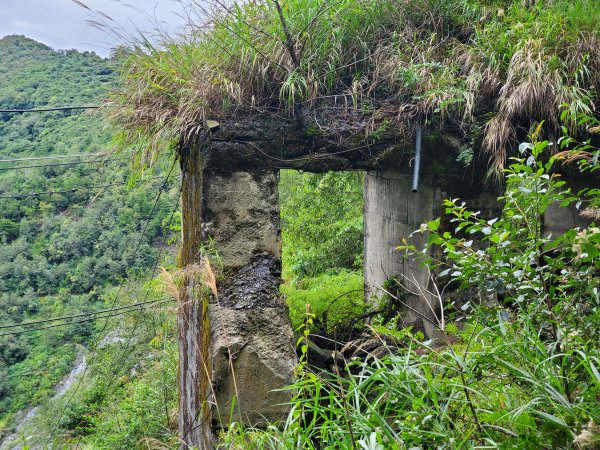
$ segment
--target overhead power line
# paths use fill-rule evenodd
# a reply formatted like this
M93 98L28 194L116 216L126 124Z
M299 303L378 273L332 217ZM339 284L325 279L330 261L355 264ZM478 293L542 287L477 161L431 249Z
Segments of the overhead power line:
M123 160L129 160L129 157L124 157L122 158L99 159L84 161L79 161L64 163L40 164L34 165L18 166L4 167L0 167L0 171L17 170L21 169L36 168L54 167L61 166L69 166L83 164L88 164L108 162Z
M99 189L116 186L120 186L128 184L128 182L118 182L104 185L90 186L85 186L62 190L48 191L16 195L6 196L0 196L0 199L17 199L55 194L69 193L78 191L79 190L88 190ZM160 177L151 177L144 180L147 181L159 179L163 179Z
M58 155L54 155L35 157L14 158L4 159L0 159L0 163L10 162L31 161L39 160L58 159L68 158L89 157L102 156L106 156L109 154L106 152L99 153L90 153L78 154Z
M103 105L79 105L75 106L55 107L43 108L21 109L0 109L0 113L29 113L38 112L61 111L73 110L88 109L97 109L107 107Z
M0 333L0 337L7 336L12 336L25 334L48 329L53 328L66 326L74 324L87 322L102 319L108 319L113 317L138 311L143 311L145 306L149 306L151 304L165 303L167 301L157 301L141 302L140 306L131 308L126 310L120 310L119 312L112 314L103 314L96 317L89 317L82 319L76 320L72 320L67 323L56 324L40 327L33 329L16 331L12 332Z
M6 329L24 327L45 323L71 319L76 318L93 316L106 313L110 313L117 311L134 308L138 306L147 304L156 303L156 301L150 301L148 302L140 302L127 305L119 307L99 310L86 313L82 313L73 315L56 317L51 318L47 319L24 322L16 324L0 325L0 329ZM66 322L68 323L60 324L65 326L70 324L72 322ZM27 331L37 331L33 329Z

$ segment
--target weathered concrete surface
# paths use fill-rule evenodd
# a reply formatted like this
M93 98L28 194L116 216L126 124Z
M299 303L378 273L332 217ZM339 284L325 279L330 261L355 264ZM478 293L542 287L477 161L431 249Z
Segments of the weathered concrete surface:
M240 421L253 426L261 426L285 416L289 407L290 391L272 391L290 385L294 380L295 367L297 363L288 309L279 291L281 268L281 260L268 256L260 256L228 277L220 287L219 300L215 299L209 311L212 326L211 341L213 360L213 386L217 408L213 416L216 426L225 426L232 421Z
M202 263L201 247L202 243L202 219L203 179L204 161L201 149L207 145L206 135L202 135L195 146L178 146L178 152L181 170L182 243L179 255L178 265L183 271L179 296L177 324L179 363L178 372L179 404L178 411L179 449L184 450L191 448L211 449L212 435L209 406L211 397L210 386L211 376L210 357L210 325L208 315L208 296L203 292L198 271L195 267Z
M205 243L210 238L225 268L239 268L249 263L254 255L265 253L279 258L281 253L281 241L280 236L277 179L274 171L264 170L253 173L244 172L224 173L214 173L209 169L205 171L203 205L203 232Z
M408 323L423 321L424 329L429 337L435 333L435 326L427 320L423 320L423 315L436 323L439 316L439 301L426 292L428 288L433 291L429 272L420 265L419 261L406 259L396 247L402 244L403 237L408 240L411 233L419 228L420 224L431 220L439 215L441 202L441 190L433 186L433 176L423 176L417 193L411 193L412 176L395 170L368 171L365 177L365 200L364 223L365 244L364 263L366 296L373 301L378 295L385 294L381 289L388 278L399 275L399 281L409 290L418 294L409 294L402 299L406 303L404 321ZM410 241L421 249L428 238L425 234L415 234ZM422 294L418 289L423 289Z
M557 203L552 203L546 210L543 217L543 229L544 235L548 236L550 235L554 237L559 236L570 229L578 227L583 229L588 227L591 221L580 216L580 211L576 209L574 205L562 207Z
M557 237L570 229L577 228L583 229L588 227L592 223L592 219L583 217L580 213L584 209L585 205L578 209L574 203L568 206L561 207L559 202L553 202L546 210L543 217L543 235ZM600 180L581 177L577 180L572 176L563 178L567 183L566 187L569 187L574 192L578 192L582 189L592 187L600 187Z
M213 385L217 407L213 413L213 422L217 426L226 426L232 421L245 423L252 426L263 426L269 422L284 418L289 410L290 391L273 391L293 383L297 360L295 355L293 335L289 321L287 306L283 303L278 307L239 310L211 304L209 312L212 324L211 345L213 353Z
M281 281L281 243L279 225L279 209L276 170L259 170L252 172L223 172L207 167L204 172L203 227L204 242L211 241L223 266L224 281L220 282L218 288L219 295L208 308L211 326L212 386L214 396L213 427L227 426L232 420L254 426L260 426L285 415L289 409L290 391L277 391L293 382L297 360L288 309L279 292Z
M316 122L312 127L299 128L296 122L265 113L245 121L225 122L211 133L212 143L205 153L207 164L211 169L233 172L253 172L267 169L290 168L318 173L356 169L366 170L400 168L405 167L414 155L414 124L396 128L389 126L383 131L371 134L365 132L364 124L355 129L348 127L347 117L341 120L346 123L333 134L330 129L321 129ZM423 129L422 152L428 166L437 164L453 176L464 171L455 159L463 145L460 141L460 130L441 130L437 126ZM337 112L332 112L330 119L336 120Z
M256 258L256 260L238 270L231 276L220 286L219 305L225 307L238 310L256 309L263 308L276 308L282 305L281 296L279 292L279 287L281 283L281 261L273 257L263 255Z
M434 285L429 270L422 266L420 261L403 257L403 253L395 249L405 240L419 248L423 248L428 237L426 233L416 233L409 237L422 224L440 216L444 218L443 198L458 197L467 202L469 209L480 212L482 217L498 217L501 213L501 206L497 199L498 193L472 185L465 180L429 173L421 175L418 192L412 193L412 174L396 170L383 170L381 171L368 171L365 177L364 198L365 202L364 221L365 254L364 259L365 287L367 300L374 301L386 292L382 289L389 278L396 277L406 290L402 295L404 324L413 326L414 330L424 331L428 337L435 337L437 333L436 323L441 323L443 301ZM443 220L439 229L453 230L455 226Z

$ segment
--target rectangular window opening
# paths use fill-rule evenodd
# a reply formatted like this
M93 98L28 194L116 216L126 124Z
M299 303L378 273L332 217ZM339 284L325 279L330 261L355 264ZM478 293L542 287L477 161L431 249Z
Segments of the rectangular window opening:
M331 334L334 326L339 330L350 326L365 312L363 270L364 237L363 210L364 171L329 172L320 174L301 172L294 170L281 170L279 180L280 213L282 236L282 268L284 283L280 286L289 306L292 325L297 330L305 321L309 304L309 312L315 317L311 332Z

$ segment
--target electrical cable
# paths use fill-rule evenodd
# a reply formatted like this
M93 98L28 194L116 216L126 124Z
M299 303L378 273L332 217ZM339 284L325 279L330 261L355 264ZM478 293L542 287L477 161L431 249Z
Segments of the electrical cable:
M78 161L66 163L40 164L34 165L20 166L4 167L0 167L0 171L17 170L21 169L38 168L52 167L63 166L67 166L83 164L87 164L102 163L116 161L125 160L129 160L129 157L125 157L121 158L100 159L85 161Z
M129 182L118 182L104 185L90 186L85 186L79 187L63 190L50 191L31 193L18 195L8 196L0 196L0 199L19 199L46 195L68 193L75 192L79 190L84 190L89 189L89 190L106 188L109 187L127 185ZM160 177L151 177L146 179L146 181L154 180L159 179L163 179Z
M81 157L98 156L106 156L109 154L106 152L102 152L98 153L93 153L75 154L57 155L53 155L34 157L13 158L5 159L0 159L0 163L9 162L31 161L40 160L56 159L71 158Z
M66 326L78 323L82 323L96 320L105 318L108 319L117 316L137 311L141 311L144 304L159 303L159 301L155 301L153 302L142 302L139 310L137 307L119 312L115 314L105 314L98 317L89 317L84 319L74 320L67 323L50 325L28 330L22 330L14 332L0 333L0 337L7 336L11 336L20 335L53 328L59 327ZM164 303L165 301L161 302Z
M61 111L73 110L88 109L97 109L102 108L107 106L99 105L79 105L77 106L56 107L42 108L20 109L0 109L0 113L29 113L38 112Z
M125 309L134 308L141 305L148 304L154 302L140 302L132 304L110 309L106 309L94 311L67 316L53 317L54 318L17 323L19 324L0 325L0 329L4 329L24 327L38 324L42 323L46 323L82 317L92 316L108 312L109 313ZM71 323L64 323L65 326ZM28 331L36 331L35 329Z

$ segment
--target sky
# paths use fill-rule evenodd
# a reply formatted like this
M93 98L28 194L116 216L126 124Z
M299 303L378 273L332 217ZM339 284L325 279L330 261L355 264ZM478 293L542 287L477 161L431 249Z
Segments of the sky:
M178 14L181 10L179 3L175 0L80 0L93 11L85 9L72 0L0 0L0 38L6 35L15 34L24 35L56 49L73 49L93 51L103 57L108 57L110 49L121 43L119 38L104 31L98 30L85 21L99 18L94 12L99 11L111 17L126 34L136 33L136 27L144 31L146 35L151 37L154 27L152 21L157 20L168 32L175 32L183 26L185 20Z

